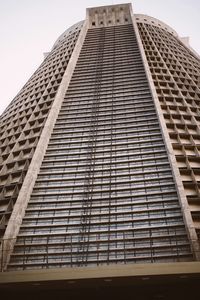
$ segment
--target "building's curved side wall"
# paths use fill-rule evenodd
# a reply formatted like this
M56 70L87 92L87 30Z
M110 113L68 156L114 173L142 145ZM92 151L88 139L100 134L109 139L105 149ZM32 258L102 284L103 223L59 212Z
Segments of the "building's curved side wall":
M200 169L200 74L200 62L196 56L175 36L166 30L148 22L140 22L138 19L138 28L145 52L145 54L160 104L162 115L162 119L164 119L173 150L173 154L177 158L174 162L175 168L179 168L179 174L175 177L180 177L184 189L181 197L185 211L192 216L192 222L189 222L189 227L194 228L196 233L191 236L195 240L195 235L200 237L200 191L199 187ZM183 200L187 198L186 202Z
M2 246L3 250L2 269L6 268L10 255L12 252L15 242L25 211L28 202L38 173L45 153L48 142L63 100L65 93L67 89L78 58L81 47L84 40L87 29L87 23L86 21L81 30L79 37L78 38L76 34L76 40L73 40L74 44L73 43L71 47L71 52L72 51L70 60L66 60L67 66L64 72L62 79L60 83L52 105L47 118L44 126L41 133L38 143L21 188L14 207L7 227L3 239L3 244ZM66 40L61 43L66 45Z
M38 69L32 76L19 93L14 99L2 115L0 119L0 213L0 237L3 237L8 222L28 169L30 165L36 148L47 119L50 110L54 101L64 74L76 43L80 31L80 27L75 27L59 44L56 48L52 50Z

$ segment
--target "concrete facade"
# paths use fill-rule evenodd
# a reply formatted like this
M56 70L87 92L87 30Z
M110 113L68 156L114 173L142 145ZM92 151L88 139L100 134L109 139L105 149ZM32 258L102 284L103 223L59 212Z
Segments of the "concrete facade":
M4 283L53 280L69 280L100 278L131 277L161 275L200 274L199 263L194 261L200 259L199 233L200 229L199 181L200 147L200 121L199 117L200 97L199 74L200 62L190 49L186 47L173 29L156 19L141 15L134 15L130 4L123 4L87 9L86 20L75 25L60 36L45 59L41 69L37 71L41 76L35 87L36 77L31 78L19 96L10 105L2 118L2 148L1 191L2 203L8 202L2 220L3 242L1 246L1 271L11 271L0 275L0 280ZM45 75L45 71L56 58L60 51L64 52L68 49L67 63L64 68L61 62L56 65L53 75ZM45 116L37 140L33 138L43 111ZM49 76L50 80L38 94L38 87ZM73 40L71 47L66 46L70 34ZM50 105L45 104L48 97L52 98ZM29 110L25 109L27 103L31 103ZM12 133L15 144L10 143ZM51 269L44 272L36 269ZM27 153L31 154L25 162ZM24 168L21 173L20 162ZM57 78L57 87L53 86ZM62 69L62 77L58 77ZM130 74L129 84L127 74Z

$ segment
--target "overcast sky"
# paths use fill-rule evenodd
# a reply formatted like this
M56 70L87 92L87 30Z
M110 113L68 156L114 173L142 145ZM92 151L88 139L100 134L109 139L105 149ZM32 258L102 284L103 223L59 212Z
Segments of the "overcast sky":
M43 60L43 53L49 51L57 38L61 34L70 26L79 21L85 18L85 11L86 7L132 2L134 13L139 13L146 14L159 19L167 24L177 31L180 36L189 36L191 46L200 54L200 40L199 36L200 26L200 0L136 0L132 1L102 0L0 0L0 115L6 107L27 81Z

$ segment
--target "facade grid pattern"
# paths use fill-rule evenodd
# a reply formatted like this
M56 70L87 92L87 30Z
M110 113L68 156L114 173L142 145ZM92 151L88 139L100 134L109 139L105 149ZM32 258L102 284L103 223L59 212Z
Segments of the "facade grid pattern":
M150 24L143 24L138 21L138 26L141 38L156 90L160 103L174 151L189 206L197 236L200 236L200 62L198 58L175 37L167 31Z
M193 259L172 174L152 97L132 24L89 29L57 120L23 220L8 269L26 269L54 267L66 267L123 263L163 262L170 261L189 261Z
M74 26L73 30L68 32L68 36L52 49L52 50L35 73L32 76L19 93L13 100L6 110L2 115L0 119L0 238L2 238L6 229L11 214L14 206L28 169L42 131L64 73L67 66L77 40L82 23Z

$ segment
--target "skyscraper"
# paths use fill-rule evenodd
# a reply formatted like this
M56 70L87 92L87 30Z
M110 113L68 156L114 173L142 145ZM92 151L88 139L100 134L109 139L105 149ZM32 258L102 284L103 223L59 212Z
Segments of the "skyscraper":
M48 274L64 270L67 282L76 284L75 280L104 278L106 284L118 278L128 279L140 277L149 279L152 275L193 277L200 274L200 203L199 179L200 175L200 62L198 55L169 26L151 17L133 14L130 4L123 4L87 9L86 21L74 25L61 35L38 69L8 107L1 117L1 168L0 172L1 196L1 258L2 280L9 284L19 282L18 275L28 279L27 274L38 274L32 281L63 281L59 278L47 279Z

